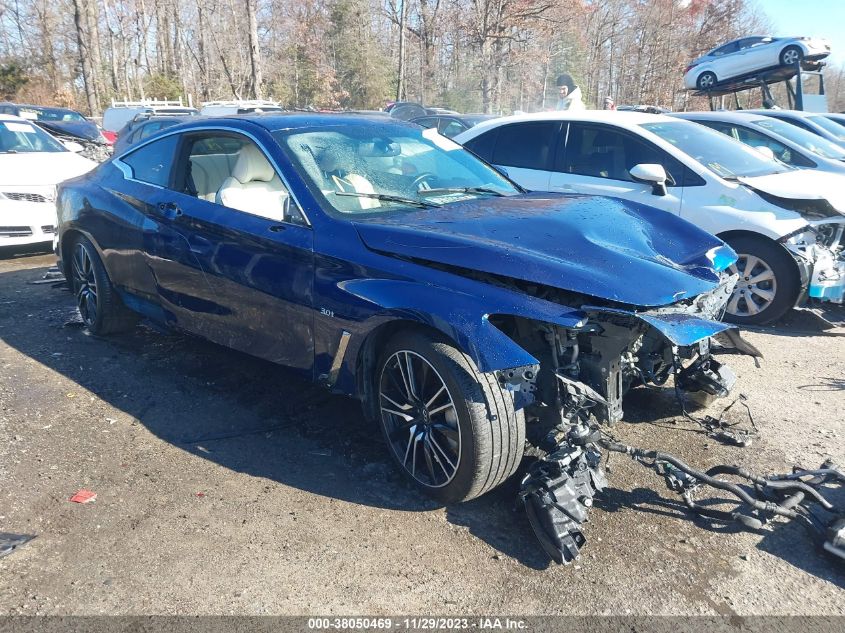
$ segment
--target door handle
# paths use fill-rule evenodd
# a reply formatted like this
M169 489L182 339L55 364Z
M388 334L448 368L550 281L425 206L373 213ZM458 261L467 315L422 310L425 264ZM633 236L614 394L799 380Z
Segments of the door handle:
M169 219L174 219L183 215L182 211L176 203L172 202L163 202L158 205L159 209L164 216Z
M283 231L287 228L285 225L273 225L268 227L269 232L279 233Z

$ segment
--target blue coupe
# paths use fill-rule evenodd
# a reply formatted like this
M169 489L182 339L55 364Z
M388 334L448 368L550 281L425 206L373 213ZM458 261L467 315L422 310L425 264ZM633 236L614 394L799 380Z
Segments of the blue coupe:
M710 354L712 336L741 341L719 318L736 280L725 272L737 256L718 239L666 212L616 199L525 192L498 171L434 130L374 116L292 114L206 119L169 128L105 162L88 175L63 183L58 191L58 255L88 330L100 335L118 332L145 318L293 368L334 391L358 397L369 417L379 420L394 460L415 484L444 503L470 499L491 490L515 472L528 444L540 446L588 406L597 419L608 424L622 419L622 396L630 386L674 380L681 389L725 394L734 379Z

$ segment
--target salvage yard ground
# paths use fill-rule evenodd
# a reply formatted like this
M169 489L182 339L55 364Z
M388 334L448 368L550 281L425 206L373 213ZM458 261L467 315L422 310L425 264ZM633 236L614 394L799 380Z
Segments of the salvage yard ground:
M377 428L364 421L354 400L331 396L268 363L194 339L141 327L129 335L105 339L88 336L80 326L69 291L38 282L54 262L52 255L0 259L0 531L35 534L37 538L0 561L0 614L398 614L402 613L473 614L845 614L845 568L820 555L801 526L780 523L762 535L715 528L689 518L676 498L655 475L616 455L611 459L610 487L592 513L582 560L569 567L551 566L536 543L524 515L515 510L515 484L463 505L440 509L417 494L393 469ZM759 370L749 358L728 356L763 435L750 449L719 445L678 420L671 391L634 391L626 399L626 423L613 430L626 443L672 451L695 467L740 462L761 473L788 471L795 462L815 468L828 456L845 464L845 327L823 332L810 314L793 312L779 329L745 334L766 355ZM69 503L69 497L82 488L98 493L92 504ZM720 400L701 412L717 414L727 403ZM739 422L745 414L737 405L728 414ZM827 318L845 320L845 310L837 308Z

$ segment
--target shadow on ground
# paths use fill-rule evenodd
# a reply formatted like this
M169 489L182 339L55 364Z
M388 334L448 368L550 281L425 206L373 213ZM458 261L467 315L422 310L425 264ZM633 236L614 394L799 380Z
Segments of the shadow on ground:
M64 287L36 283L47 271L46 267L0 273L0 337L6 344L70 380L135 419L155 435L187 452L230 469L342 501L402 511L422 511L437 508L404 480L390 461L378 427L363 418L358 403L346 397L333 396L285 368L191 337L161 332L142 326L127 334L105 339L90 336L82 329L71 294ZM449 522L465 527L496 550L533 569L544 569L551 564L537 544L517 498L518 476L485 497L446 509ZM689 518L680 502L644 488L627 493L611 488L596 505L611 513L622 507L683 519ZM654 391L636 390L625 407L631 421L645 422L658 416L678 414L672 389ZM762 541L761 547L810 572L841 584L841 579L810 555L792 557L791 532L778 529ZM26 384L9 386L24 391ZM663 484L655 479L655 490Z

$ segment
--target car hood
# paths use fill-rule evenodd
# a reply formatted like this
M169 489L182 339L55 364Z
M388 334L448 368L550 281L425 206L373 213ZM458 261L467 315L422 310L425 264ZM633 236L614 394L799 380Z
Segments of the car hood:
M97 127L94 123L88 122L60 121L36 121L37 125L52 133L63 135L71 136L85 140L102 142L103 140Z
M17 188L29 186L54 185L64 180L81 175L91 170L98 164L70 151L64 152L39 152L8 154L0 154L0 186L9 185Z
M724 247L729 259L724 268L736 257L720 240L676 216L654 208L612 198L531 193L512 197L490 198L452 203L440 209L427 209L355 221L358 232L366 247L386 254L505 276L621 303L643 307L664 306L714 289L720 280L710 259L719 247Z
M765 194L789 200L826 200L837 213L845 216L845 175L818 170L799 169L782 173L753 177L739 177L739 181L749 187Z

